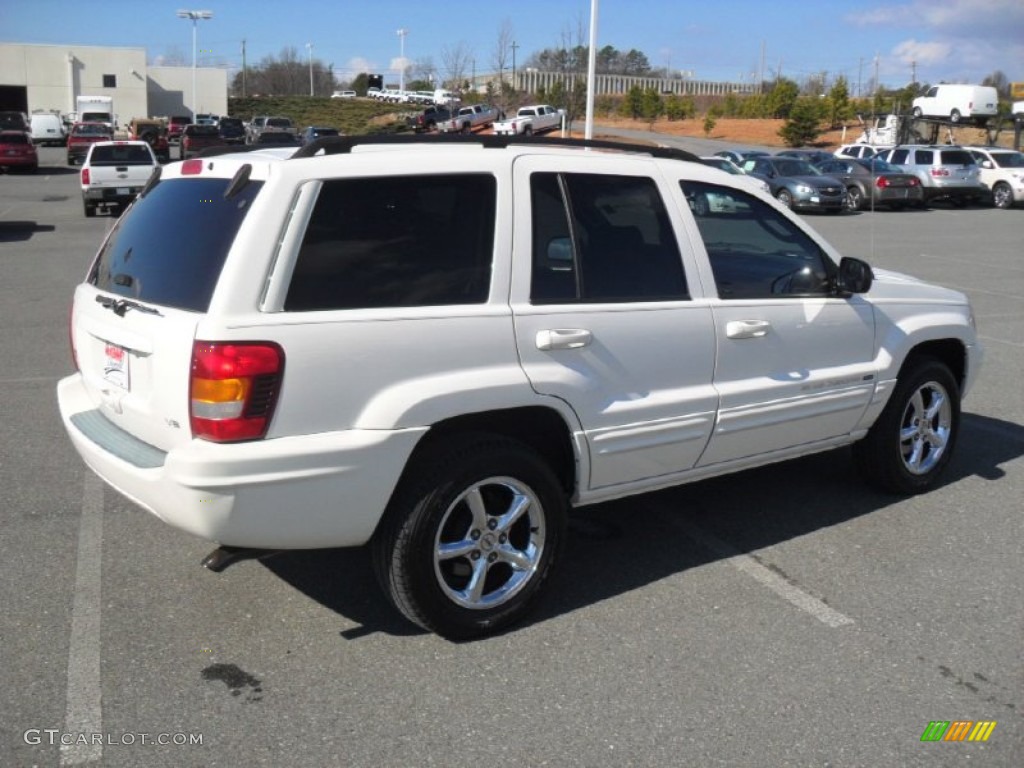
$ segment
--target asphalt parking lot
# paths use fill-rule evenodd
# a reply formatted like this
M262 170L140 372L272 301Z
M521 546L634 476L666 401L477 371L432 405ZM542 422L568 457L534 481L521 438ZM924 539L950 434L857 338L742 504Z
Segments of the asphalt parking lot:
M103 486L86 470L64 435L56 409L54 386L71 368L67 328L69 301L111 219L84 217L75 170L64 165L64 148L45 148L37 176L0 175L0 399L0 505L4 511L0 590L0 765L209 766L265 765L428 766L954 766L1019 766L1023 755L1024 507L1024 209L953 208L808 217L843 252L967 292L973 301L986 356L980 379L964 404L963 432L945 486L926 496L895 500L862 487L844 450L574 512L567 552L545 602L526 625L487 640L457 645L409 627L384 603L363 550L292 553L210 574L198 565L212 545L173 530ZM986 742L922 742L931 721L996 722Z

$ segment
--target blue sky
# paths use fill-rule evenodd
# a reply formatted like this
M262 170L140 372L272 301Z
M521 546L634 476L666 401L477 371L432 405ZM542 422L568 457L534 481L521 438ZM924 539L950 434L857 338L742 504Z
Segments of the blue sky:
M534 52L587 38L591 0L446 0L442 3L381 0L181 0L0 0L0 42L12 42L143 47L153 65L169 59L191 63L192 23L175 17L178 9L209 9L215 17L198 23L199 63L238 69L243 38L250 65L292 46L305 62L312 42L312 57L333 66L339 78L358 71L387 72L401 53L402 40L396 31L405 28L404 54L412 62L429 59L441 70L446 53L461 47L475 59L477 73L492 69L501 29L507 28L516 44L519 66ZM598 46L641 50L655 66L690 72L696 79L747 80L760 71L763 45L766 77L773 76L781 64L782 75L798 80L826 70L830 80L843 73L853 88L872 79L876 56L880 82L893 87L910 83L913 61L919 82L977 82L998 68L1012 81L1024 79L1024 0L860 0L854 3L825 0L599 0Z

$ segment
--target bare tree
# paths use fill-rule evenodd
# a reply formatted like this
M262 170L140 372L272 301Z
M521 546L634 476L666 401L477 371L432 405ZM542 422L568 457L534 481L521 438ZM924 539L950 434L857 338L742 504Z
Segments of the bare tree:
M472 56L472 50L466 42L461 41L451 46L442 47L441 56L442 65L445 78L445 85L452 90L458 90L462 88Z
M509 58L511 54L511 46L514 41L514 32L511 21L507 18L501 22L498 32L498 36L492 54L492 64L495 70L499 75L503 91L504 89L504 72L508 67Z

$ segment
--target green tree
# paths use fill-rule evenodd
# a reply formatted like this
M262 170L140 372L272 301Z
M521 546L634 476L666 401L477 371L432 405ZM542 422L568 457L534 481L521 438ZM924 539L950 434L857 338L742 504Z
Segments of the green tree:
M717 122L710 110L705 117L703 124L703 131L706 138L709 137L716 126Z
M356 91L357 95L361 96L365 96L367 91L369 74L364 72L357 75L352 81L350 85L351 89Z
M839 76L836 80L829 92L827 99L829 112L828 116L830 127L836 128L846 123L852 116L852 108L849 96L849 90L845 77Z
M620 113L624 116L634 119L638 119L642 113L643 105L643 90L638 86L633 86L627 93L620 107Z
M648 88L643 91L641 102L641 113L643 117L651 126L663 112L664 108L663 102L660 92L655 88Z
M787 118L794 105L799 97L799 87L796 82L788 79L783 78L775 82L767 96L766 109L769 116L776 118Z
M821 124L821 107L818 99L811 97L804 97L797 100L792 107L788 118L778 134L789 147L798 147L814 143L822 133Z

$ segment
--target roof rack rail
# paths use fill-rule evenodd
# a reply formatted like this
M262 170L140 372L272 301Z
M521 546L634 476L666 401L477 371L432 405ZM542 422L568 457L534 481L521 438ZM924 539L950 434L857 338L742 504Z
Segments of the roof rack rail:
M320 138L300 148L290 158L312 157L321 151L328 155L349 153L355 147L365 145L402 145L440 143L480 145L485 148L506 148L510 146L554 146L602 149L633 153L647 154L653 157L699 162L699 157L689 151L668 147L654 147L615 141L541 136L470 135L454 134L426 135L395 134L371 134L355 136L334 136Z

